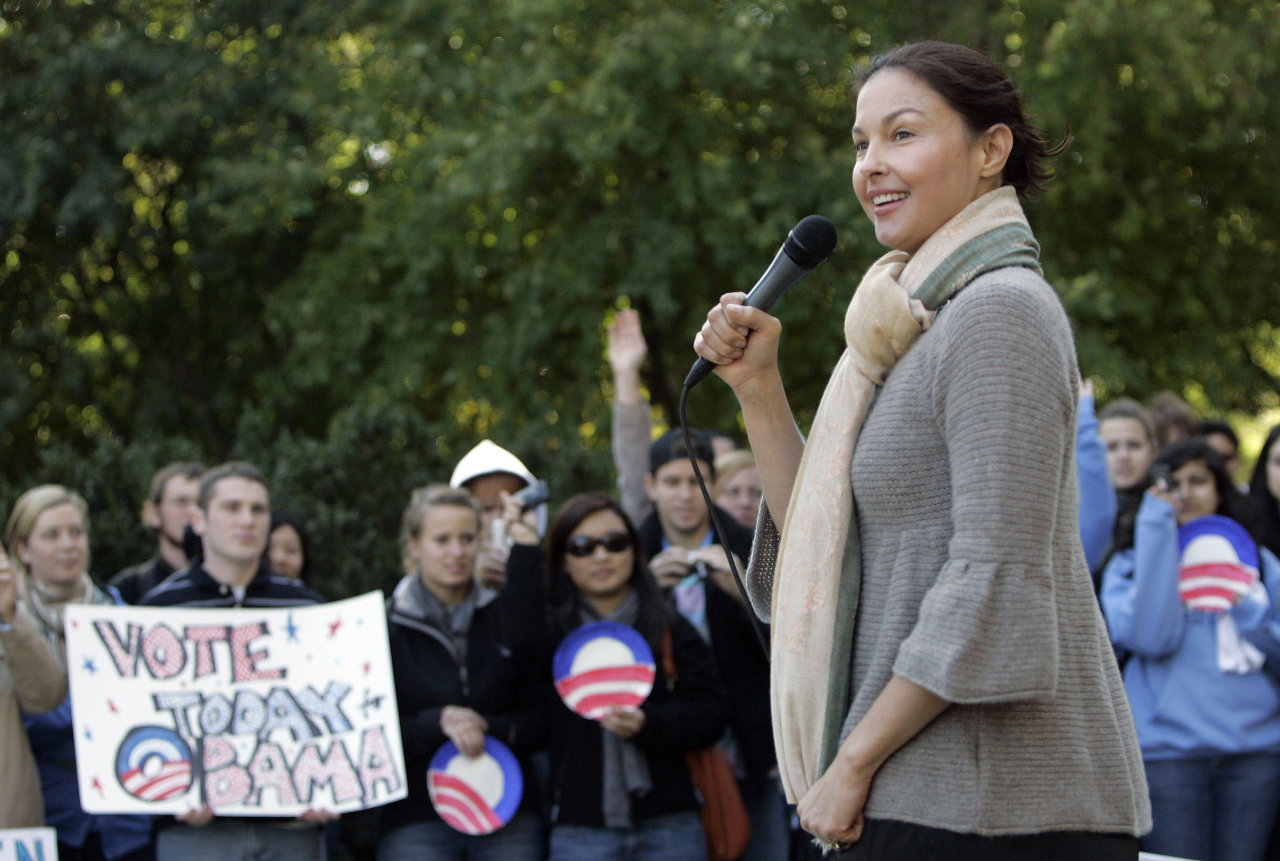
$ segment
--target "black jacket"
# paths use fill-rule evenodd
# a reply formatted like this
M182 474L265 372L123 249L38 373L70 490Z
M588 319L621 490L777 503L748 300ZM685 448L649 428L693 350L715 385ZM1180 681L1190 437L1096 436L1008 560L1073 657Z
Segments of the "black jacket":
M138 605L144 596L177 571L164 558L157 556L151 560L124 569L111 578L108 585L117 589L121 597L127 604Z
M459 667L445 638L426 621L409 588L411 575L400 582L388 604L388 635L404 748L408 796L381 809L382 832L413 822L439 819L429 800L426 776L431 758L448 739L439 725L445 705L463 705L479 713L488 723L488 735L507 745L520 761L525 780L521 809L535 809L538 801L537 787L528 763L528 754L546 745L547 717L542 689L552 684L541 582L512 577L501 594L476 584L481 591L468 635L465 667Z
M247 607L263 608L297 606L323 603L322 597L299 581L276 574L270 570L265 561L260 563L254 576L247 586L243 600L237 601L231 587L217 581L196 561L189 567L171 576L142 597L138 604L148 606L180 606L218 608Z
M738 742L748 779L763 780L777 764L772 732L769 689L770 672L768 658L761 646L747 610L720 588L712 585L707 588L706 613L716 665L728 697L730 708L730 725ZM753 533L722 510L717 509L717 516L726 533L723 541L716 535L716 543L723 544L745 564L750 555ZM663 531L655 512L639 528L645 555L651 559L662 551Z
M651 693L641 707L645 715L645 725L632 741L646 757L653 789L643 797L632 801L633 822L675 812L696 811L699 807L684 759L684 753L714 744L723 734L727 717L727 704L710 649L687 621L672 612L672 654L679 678L669 687L662 664L661 643L649 643L655 658L655 680ZM559 699L548 665L541 691L550 726L551 801L553 823L603 827L603 730L597 722L577 715ZM545 580L545 565L539 548L516 545L508 561L508 583ZM575 626L555 624L550 653ZM525 604L527 615L534 616L533 607L545 607L545 601Z

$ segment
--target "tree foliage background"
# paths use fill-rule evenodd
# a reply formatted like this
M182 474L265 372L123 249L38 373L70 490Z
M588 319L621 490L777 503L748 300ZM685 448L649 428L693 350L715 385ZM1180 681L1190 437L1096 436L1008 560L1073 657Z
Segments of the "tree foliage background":
M841 241L833 255L779 311L787 330L783 360L798 418L807 424L841 344L837 322L862 270L879 252L849 187L852 68L899 41L928 37L964 42L997 58L1018 81L1051 138L1074 137L1052 190L1028 207L1050 275L1074 320L1083 368L1107 397L1177 389L1204 410L1251 412L1280 405L1276 319L1280 109L1279 3L1238 0L1067 0L978 2L614 0L500 0L463 4L400 0L312 3L301 0L7 0L0 16L0 346L0 509L37 481L62 480L84 490L94 508L95 573L106 575L149 552L135 512L151 471L172 457L249 458L270 473L276 505L301 511L313 527L322 586L334 596L391 584L396 575L395 527L411 486L442 479L473 443L489 435L551 480L557 495L611 484L605 322L621 306L641 309L651 352L644 379L665 421L672 418L698 321L721 291L749 287L799 217L819 211L836 221ZM708 382L691 399L691 423L735 430L737 417L727 388Z

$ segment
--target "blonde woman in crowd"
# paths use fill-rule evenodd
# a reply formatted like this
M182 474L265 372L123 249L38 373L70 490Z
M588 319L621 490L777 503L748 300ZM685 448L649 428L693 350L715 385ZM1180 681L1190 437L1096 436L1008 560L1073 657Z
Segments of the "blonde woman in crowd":
M118 595L108 595L93 582L88 573L90 559L88 508L83 497L61 485L47 484L30 489L17 500L6 525L5 541L12 548L15 567L25 575L22 592L46 640L56 650L64 654L64 609L73 604L122 604ZM36 760L48 824L57 830L60 858L66 861L118 861L147 861L153 857L151 816L89 815L80 806L70 699L66 699L54 711L25 717L26 728Z
M712 494L713 500L718 506L728 512L743 526L754 529L762 495L760 479L754 456L749 449L734 449L717 456L714 463L716 479Z
M547 724L542 692L550 683L550 666L544 652L545 626L541 583L523 577L508 581L500 593L475 577L482 540L481 505L467 489L436 485L415 490L402 516L401 542L405 571L388 604L388 635L399 710L409 790L408 798L382 808L378 861L406 861L423 858L457 861L539 861L544 851L544 835L529 755L545 745ZM454 742L462 756L475 757L484 752L486 735L506 745L518 758L525 781L521 803L509 823L489 834L473 835L458 833L437 814L430 801L426 774L433 756L448 741Z

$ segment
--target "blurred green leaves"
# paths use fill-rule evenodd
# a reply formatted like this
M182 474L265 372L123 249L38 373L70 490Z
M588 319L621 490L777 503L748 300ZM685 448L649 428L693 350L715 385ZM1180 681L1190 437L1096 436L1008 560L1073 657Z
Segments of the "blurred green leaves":
M105 445L181 439L212 461L234 455L282 463L273 478L325 518L345 543L367 549L315 507L339 494L395 509L400 497L362 496L361 482L440 479L476 438L493 436L566 491L610 482L604 320L619 306L639 307L652 348L645 380L656 406L672 418L698 322L721 291L749 287L799 218L818 211L835 220L842 240L829 261L777 310L787 326L782 360L798 418L806 425L841 346L838 321L864 267L880 253L849 188L852 67L875 51L921 36L963 41L996 56L1019 82L1050 137L1074 136L1053 190L1028 207L1049 271L1076 325L1082 366L1106 396L1195 387L1217 409L1276 407L1278 124L1280 3L1105 0L898 3L495 0L480 3L127 0L105 3L10 0L0 17L0 448L0 474L16 486L36 479L52 446L98 459ZM723 385L707 383L691 404L693 423L736 429L735 407ZM329 485L304 465L307 458L350 483ZM368 511L386 541L395 517Z

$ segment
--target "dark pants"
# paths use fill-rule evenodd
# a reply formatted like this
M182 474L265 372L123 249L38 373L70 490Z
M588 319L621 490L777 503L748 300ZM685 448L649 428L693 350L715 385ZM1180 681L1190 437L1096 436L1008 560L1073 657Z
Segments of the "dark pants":
M977 861L1130 861L1136 861L1139 853L1139 840L1134 836L1071 831L990 837L955 832L889 820L867 819L862 837L850 850L827 857L844 861Z
M60 841L58 843L58 855L59 861L105 861L106 857L103 852L100 840L100 835L96 832L90 831L84 844L79 847L73 847ZM154 846L148 845L127 855L119 857L115 861L155 861Z

